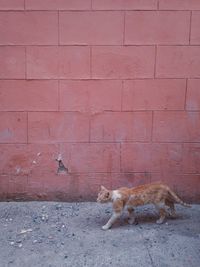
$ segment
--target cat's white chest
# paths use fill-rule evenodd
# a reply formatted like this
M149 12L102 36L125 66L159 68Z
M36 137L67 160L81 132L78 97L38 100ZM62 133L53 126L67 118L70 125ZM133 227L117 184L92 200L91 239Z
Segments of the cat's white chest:
M121 195L118 190L114 190L112 193L112 200L114 201L121 198Z

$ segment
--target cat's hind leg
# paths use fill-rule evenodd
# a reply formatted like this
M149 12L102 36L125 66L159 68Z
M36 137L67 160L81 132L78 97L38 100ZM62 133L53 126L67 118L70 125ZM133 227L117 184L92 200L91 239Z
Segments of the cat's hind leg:
M136 223L136 220L134 212L134 208L132 206L128 206L127 209L129 214L128 221L129 224L133 224Z
M167 199L165 201L165 205L169 207L170 214L174 219L176 217L175 206L174 207L174 202Z
M165 208L159 205L155 205L156 209L158 210L160 218L159 216L159 219L155 222L158 224L162 224L165 220L166 216L166 212Z

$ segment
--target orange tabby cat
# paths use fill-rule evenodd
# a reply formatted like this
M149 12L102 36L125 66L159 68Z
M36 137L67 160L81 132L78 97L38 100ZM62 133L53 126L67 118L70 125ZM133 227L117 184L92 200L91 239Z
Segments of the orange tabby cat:
M98 195L97 202L101 203L112 202L113 204L113 214L106 224L101 229L105 230L109 229L112 225L120 216L122 212L124 207L126 206L129 214L129 221L128 219L129 224L133 224L135 221L134 211L134 207L147 204L154 204L157 209L158 209L160 217L156 222L160 224L164 222L166 215L165 205L169 207L171 215L174 216L175 212L174 203L176 202L187 207L191 206L185 203L166 185L159 183L153 184L147 184L132 188L128 188L124 187L116 190L109 190L102 186L100 191Z

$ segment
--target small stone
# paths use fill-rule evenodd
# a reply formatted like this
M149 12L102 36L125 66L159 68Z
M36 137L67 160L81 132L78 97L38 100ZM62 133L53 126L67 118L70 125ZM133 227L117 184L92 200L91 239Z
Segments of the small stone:
M47 222L48 220L48 215L47 214L43 214L41 219L43 219L41 220Z
M21 230L20 234L24 234L28 232L32 232L33 231L30 227L29 229L25 229Z
M62 205L61 204L57 204L56 206L56 210L60 210L62 207Z
M12 241L11 243L10 241L10 245L14 246L12 245L16 244Z
M22 246L21 242L18 246L20 249Z

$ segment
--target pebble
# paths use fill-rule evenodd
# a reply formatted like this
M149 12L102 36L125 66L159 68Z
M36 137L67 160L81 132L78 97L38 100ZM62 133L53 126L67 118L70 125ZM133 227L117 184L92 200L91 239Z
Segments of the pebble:
M47 214L43 214L41 219L43 219L41 220L47 222L48 220L48 215Z
M19 244L18 247L21 248L22 246L22 244Z
M61 204L57 204L56 206L56 210L60 210L62 207L62 205Z
M21 230L20 234L24 234L28 232L32 232L33 231L30 227L30 229L25 229Z

